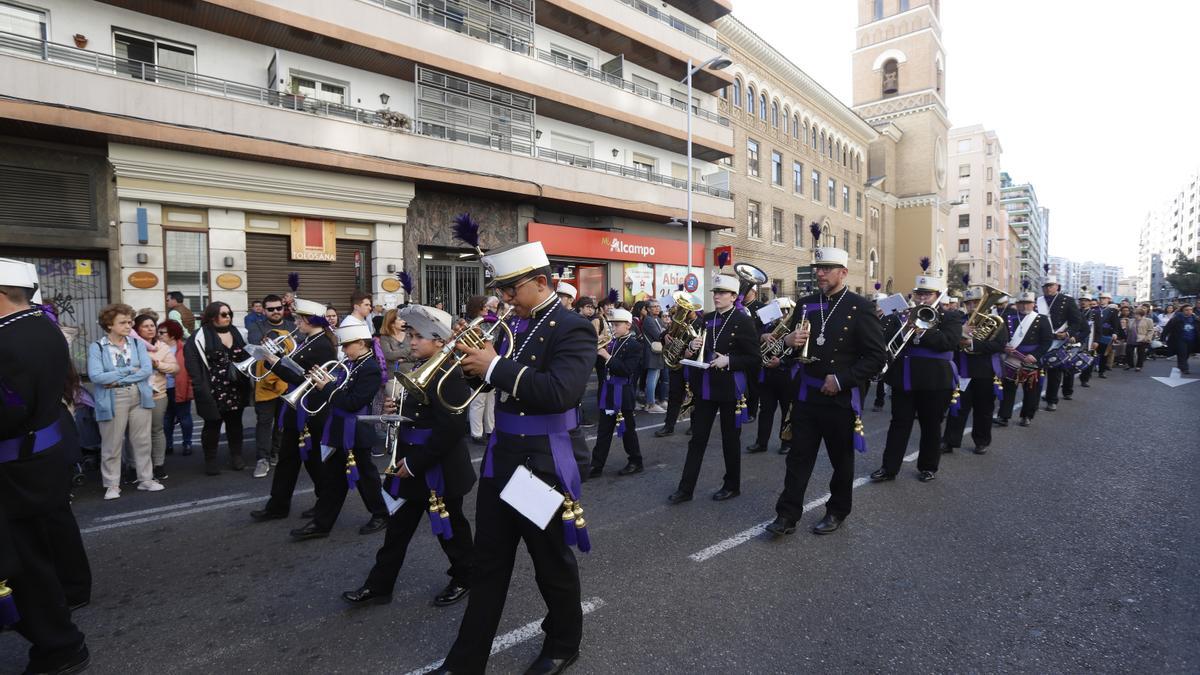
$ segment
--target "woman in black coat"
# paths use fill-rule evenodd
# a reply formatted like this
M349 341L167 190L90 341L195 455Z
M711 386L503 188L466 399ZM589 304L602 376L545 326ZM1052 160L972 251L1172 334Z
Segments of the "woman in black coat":
M214 302L208 305L203 314L201 327L188 340L184 349L186 367L192 382L197 412L204 421L201 442L205 457L205 470L208 475L219 475L220 471L217 461L217 445L223 424L230 451L230 468L238 472L244 468L242 453L243 434L242 413L248 403L250 390L249 381L234 368L234 364L246 358L244 338L233 326L233 312L226 303Z

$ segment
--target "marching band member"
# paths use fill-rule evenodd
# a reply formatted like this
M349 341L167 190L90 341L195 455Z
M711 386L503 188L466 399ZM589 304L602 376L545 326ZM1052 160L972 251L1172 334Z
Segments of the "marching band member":
M686 375L684 367L674 368L668 368L668 392L667 409L662 428L655 431L654 436L658 438L670 436L674 433L674 428L682 412L683 406L688 389L686 382ZM688 321L695 324L703 312L688 312ZM675 338L665 332L663 336L664 351ZM683 290L681 284L679 290Z
M1037 298L1036 304L1038 313L1049 318L1054 340L1050 348L1054 349L1068 343L1082 330L1087 330L1078 306L1074 298L1061 293L1061 285L1056 277L1047 275L1043 282L1043 295ZM1056 409L1060 392L1065 400L1070 400L1073 394L1075 375L1060 368L1049 368L1046 377L1045 399L1050 410ZM1044 265L1044 269L1048 275L1049 265Z
M437 538L450 563L450 582L434 599L434 606L448 606L463 599L469 591L472 559L472 531L463 510L463 498L473 487L476 477L465 440L468 434L467 416L461 411L450 410L439 395L431 393L425 403L416 395L402 395L400 408L391 397L384 401L384 413L398 413L408 419L398 430L396 454L386 472L385 491L400 504L389 518L384 542L365 582L360 588L342 594L343 599L352 604L382 604L389 603L410 542L422 519L428 515ZM432 307L409 305L399 311L399 317L406 322L413 356L422 363L437 355L452 336L450 314ZM448 371L442 391L451 402L466 401L471 392L458 368L447 370L451 362L446 360L434 375L435 384Z
M850 291L846 284L848 253L842 249L814 247L812 264L819 292L798 300L803 310L792 315L792 329L785 341L801 358L794 367L796 399L790 408L791 448L787 456L784 486L776 505L777 518L766 527L774 535L792 534L804 510L804 495L823 440L833 471L825 516L812 530L816 534L834 533L851 511L855 449L865 450L861 421L860 385L874 376L883 368L886 358L880 325L870 301ZM817 225L814 239L819 237L820 229Z
M312 398L321 399L329 411L321 439L321 453L326 456L322 468L322 482L312 520L305 525L289 532L293 539L302 540L327 537L337 519L350 487L357 487L372 518L360 530L361 535L381 531L387 524L388 510L382 498L380 476L371 459L372 448L376 443L376 435L372 424L357 421L357 416L365 414L382 386L383 373L374 351L374 342L369 323L346 322L334 332L345 356L342 362L348 371L345 378L338 378L340 367L330 371L310 370L308 376L320 394L312 393Z
M985 454L992 439L992 419L995 406L997 389L1002 387L1001 356L1009 339L1006 323L1002 323L987 340L975 341L969 332L969 325L964 323L964 332L955 356L959 376L967 382L960 395L962 399L958 415L950 414L946 421L942 447L943 452L950 452L955 448L961 447L962 438L968 416L973 416L972 438L975 444L974 453ZM964 297L965 309L964 321L972 314L984 296L982 288L971 288Z
M478 348L459 343L464 374L490 383L498 392L496 427L483 461L476 508L475 569L469 600L455 643L438 672L482 672L486 666L508 592L518 542L524 541L536 569L536 582L549 610L543 625L546 635L539 655L527 673L560 673L576 660L582 636L581 590L577 563L569 545L590 549L582 508L578 505L580 482L568 431L577 424L576 412L597 354L597 335L588 320L562 306L550 285L551 269L541 243L533 241L495 249L482 256L484 267L492 274L488 287L497 288L502 298L514 307L516 318L509 323L516 338L510 357L500 357L490 343ZM568 499L543 529L500 497L505 485L532 485L536 479L553 486ZM459 219L455 235L478 249L477 225Z
M740 417L746 391L746 371L760 359L757 333L749 316L734 307L740 288L739 277L719 274L714 277L712 291L715 312L699 322L705 332L691 342L684 354L688 359L705 354L709 368L689 367L688 382L695 402L692 412L692 423L687 456L678 488L667 498L670 504L691 501L715 418L720 413L722 443L726 471L722 486L712 497L716 501L723 501L740 495Z
M265 507L250 513L252 519L259 522L284 518L288 516L300 469L302 463L319 495L324 471L317 442L322 437L328 410L323 410L315 415L310 415L304 410L284 403L278 423L282 434L280 443L279 460L272 480L271 495ZM295 349L285 366L277 354L265 358L273 373L289 384L289 392L306 381L305 374L314 367L336 359L336 339L324 316L326 306L317 302L294 297L292 306L293 316L300 331ZM305 512L305 517L311 518L313 512Z
M1122 333L1119 309L1112 304L1112 295L1098 287L1100 291L1097 304L1090 307L1088 312L1083 314L1084 323L1090 326L1091 339L1083 343L1085 348L1094 353L1095 357L1090 366L1079 375L1081 386L1090 382L1092 369L1098 367L1100 379L1106 379L1109 368L1106 357L1115 337Z
M756 442L747 449L748 454L767 451L774 425L776 407L780 408L780 421L787 419L794 395L791 372L792 360L785 354L781 357L773 357L763 364L758 384L760 395ZM782 322L795 305L794 300L781 296L777 301L784 316L777 320ZM788 454L791 442L783 439L778 454ZM763 333L764 339L772 333L770 329Z
M556 294L562 304L566 309L574 311L574 305L577 295L577 289L572 285L563 281L559 281L556 287Z
M640 370L643 360L643 351L639 339L631 333L633 316L629 310L615 309L609 322L614 338L606 347L599 350L599 356L604 362L604 374L598 394L598 405L600 418L595 447L593 448L589 478L601 477L608 456L614 431L620 434L628 457L627 465L618 471L618 475L628 475L643 472L643 463L634 414L636 397L635 388L630 381Z
M1024 388L1020 426L1028 427L1038 408L1041 380L1038 365L1042 357L1050 348L1053 335L1050 319L1034 311L1035 294L1027 291L1020 295L1016 303L1016 312L1006 316L1006 324L1011 336L1005 348L1006 363L1010 364L1004 378L1002 399L998 415L992 422L998 426L1007 426L1015 403L1018 378ZM976 427L982 422L976 417Z
M936 327L926 330L916 328L913 336L896 356L885 378L892 391L892 413L881 467L870 475L872 482L892 481L899 472L915 419L920 423L920 449L917 461L920 481L929 482L936 477L941 455L940 443L941 422L952 402L958 380L953 361L953 350L959 345L962 335L962 318L959 312L951 310L939 315ZM917 278L912 297L918 306L911 311L916 312L922 307L933 307L938 294L945 290L945 280L922 274ZM927 270L929 259L923 257L922 268ZM885 333L885 338L891 340L897 333Z

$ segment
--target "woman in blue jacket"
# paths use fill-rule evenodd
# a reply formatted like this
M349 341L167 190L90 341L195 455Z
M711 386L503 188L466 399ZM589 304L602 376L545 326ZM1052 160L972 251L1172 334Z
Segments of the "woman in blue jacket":
M151 435L152 413L155 406L149 380L154 367L144 343L132 337L134 309L127 304L115 303L102 308L99 317L99 325L107 334L88 346L88 376L94 385L95 415L101 434L101 469L106 500L120 498L121 454L127 430L129 434L129 445L137 472L138 490L157 491L164 489L163 485L154 479L151 452Z

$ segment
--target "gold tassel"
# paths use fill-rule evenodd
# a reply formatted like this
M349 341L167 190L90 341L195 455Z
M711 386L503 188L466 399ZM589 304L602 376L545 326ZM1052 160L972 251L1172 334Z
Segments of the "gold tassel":
M564 500L561 518L565 527L573 523L576 517L574 510L577 503L568 498ZM582 513L582 509L580 509L580 513Z
M580 529L586 527L587 523L583 516L584 511L579 501L573 501L575 502L570 502L572 510L572 517L575 522L575 528ZM566 520L566 516L564 514L564 520Z
M428 509L431 514L436 514L440 515L439 500L436 491L431 490L429 500L429 507Z

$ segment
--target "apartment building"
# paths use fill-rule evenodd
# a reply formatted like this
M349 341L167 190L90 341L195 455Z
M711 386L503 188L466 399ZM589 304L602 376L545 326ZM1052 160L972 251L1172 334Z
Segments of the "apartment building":
M1001 172L1001 201L1006 211L1010 229L1016 234L1016 249L1017 273L1020 280L1029 280L1032 287L1038 287L1044 275L1043 265L1048 263L1049 210L1039 204L1034 186L1030 183L1017 184L1007 172Z
M177 4L142 0L0 0L0 198L0 243L9 253L37 262L48 290L73 309L64 318L89 333L96 307L112 299L162 310L167 290L183 290L194 309L219 299L243 313L250 298L284 290L287 271L301 272L301 294L345 308L353 288L369 289L383 305L404 301L394 274L406 269L417 279L417 298L456 310L483 287L480 269L449 231L453 216L466 211L483 224L483 247L540 238L563 276L591 295L617 287L651 294L682 279L688 254L684 229L666 225L683 217L687 205L688 119L691 112L695 257L703 262L713 231L734 225L734 204L721 161L733 154L733 129L713 94L734 83L729 73L705 68L695 73L690 107L681 80L694 65L728 53L712 23L732 10L728 0L650 3L639 0L207 0ZM653 271L649 283L632 269Z
M954 176L950 179L953 201L948 226L944 234L942 244L950 258L951 267L970 276L973 283L986 284L1008 292L1019 288L1018 266L1013 263L1011 253L1016 237L1010 235L1006 212L1001 202L1000 184L1002 147L996 132L978 125L950 129L949 135L949 167Z
M1190 175L1173 195L1150 210L1140 230L1137 276L1139 280L1137 287L1139 300L1160 300L1174 295L1174 289L1165 283L1165 277L1174 271L1174 263L1179 253L1192 260L1200 259L1200 170Z

